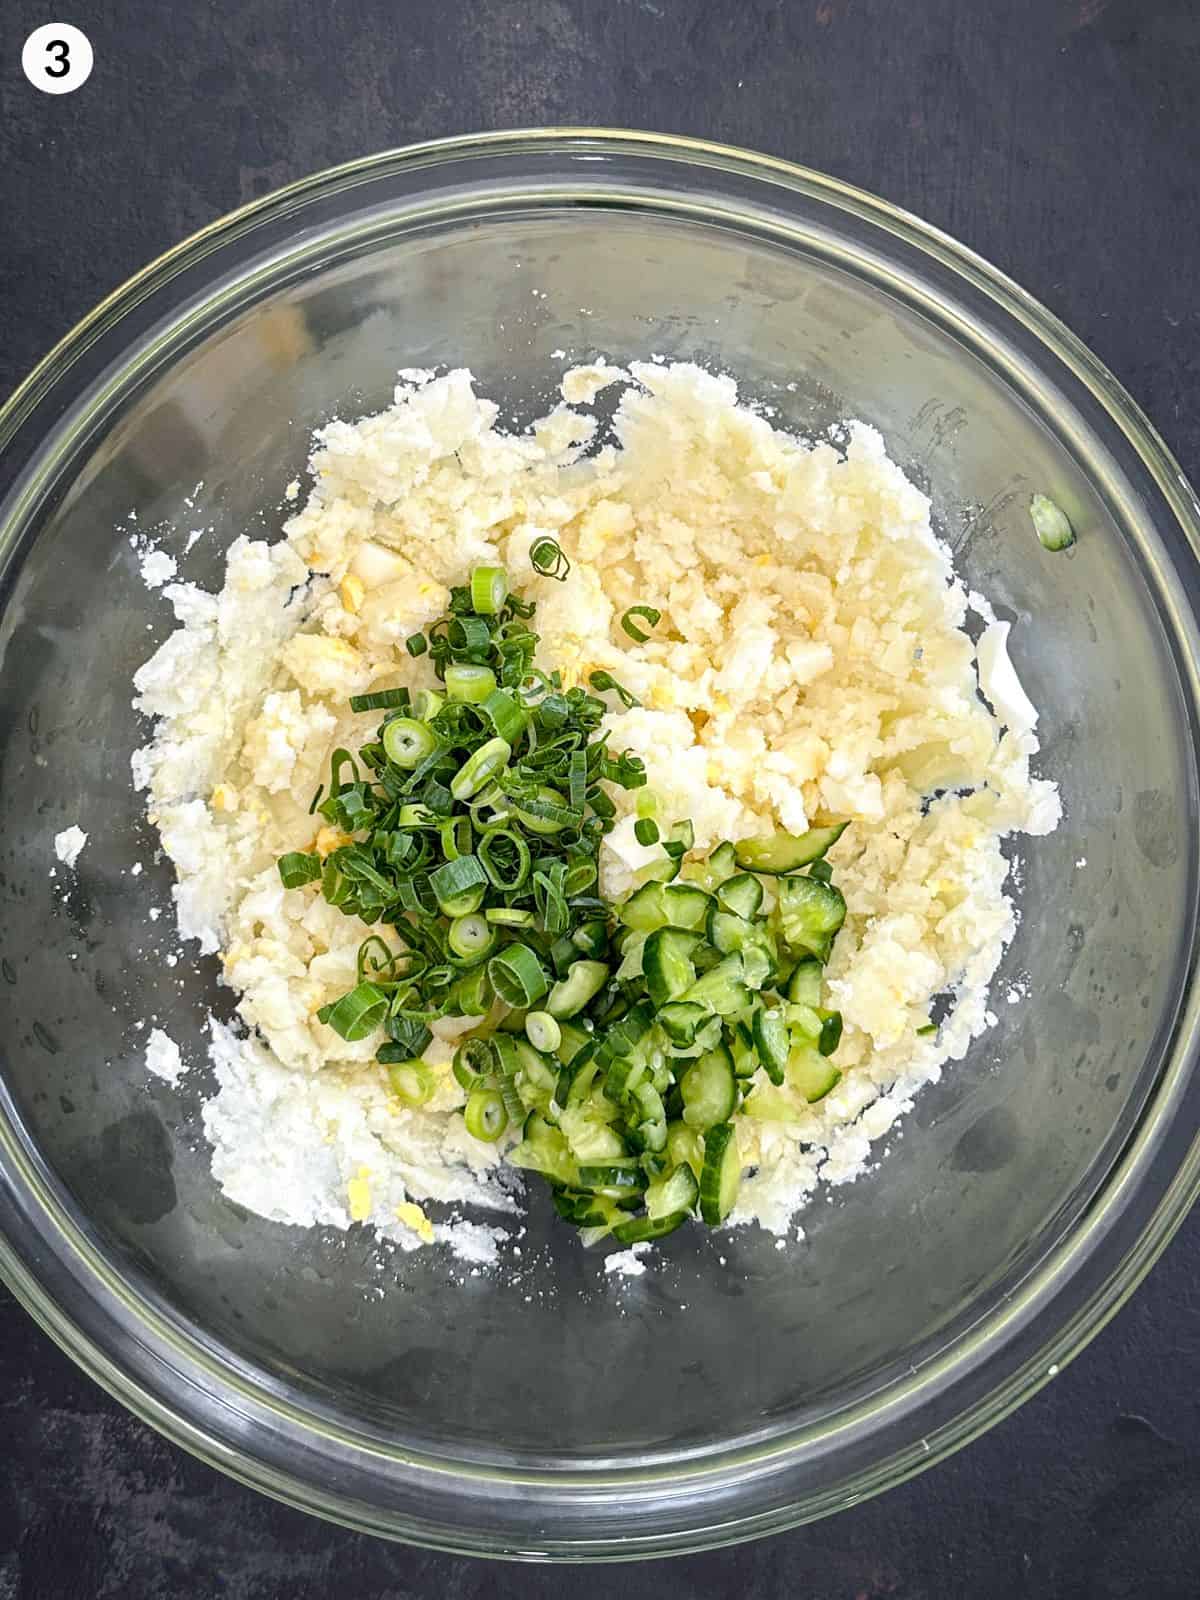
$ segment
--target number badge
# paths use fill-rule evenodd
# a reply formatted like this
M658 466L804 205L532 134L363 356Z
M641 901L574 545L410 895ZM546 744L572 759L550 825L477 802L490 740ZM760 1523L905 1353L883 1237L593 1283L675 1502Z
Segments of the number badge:
M67 23L47 23L36 28L26 39L22 53L22 67L28 81L41 91L55 95L70 93L81 87L91 74L93 63L93 51L89 39L79 28Z

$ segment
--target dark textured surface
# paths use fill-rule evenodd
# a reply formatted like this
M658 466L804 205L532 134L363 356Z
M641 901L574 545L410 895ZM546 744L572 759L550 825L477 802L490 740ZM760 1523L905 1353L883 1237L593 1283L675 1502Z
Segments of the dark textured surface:
M154 254L234 205L322 165L409 140L482 128L561 122L633 125L700 135L782 154L860 184L942 226L1008 271L1067 321L1142 401L1193 478L1200 476L1200 430L1189 400L1200 358L1200 206L1195 181L1200 145L1200 11L1188 0L661 0L207 0L171 7L128 0L73 4L65 14L91 36L97 61L90 83L66 98L38 95L19 72L22 38L59 9L9 0L0 23L0 185L4 206L0 388L6 390L96 300ZM261 1499L179 1454L93 1388L0 1290L0 1599L355 1596L354 1600L579 1595L801 1596L824 1600L1151 1596L1192 1600L1200 1590L1200 1223L1190 1223L1133 1302L1074 1365L1016 1415L949 1462L883 1498L804 1531L719 1555L572 1575L436 1557L343 1533Z

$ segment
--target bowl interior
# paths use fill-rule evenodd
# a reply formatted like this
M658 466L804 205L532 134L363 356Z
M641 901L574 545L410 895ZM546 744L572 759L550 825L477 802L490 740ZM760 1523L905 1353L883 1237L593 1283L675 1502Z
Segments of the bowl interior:
M1137 1117L1162 1061L1184 975L1197 817L1184 700L1146 557L1074 420L873 264L834 258L818 236L785 242L746 229L614 203L566 206L545 202L428 223L384 218L278 249L253 281L243 271L187 326L179 315L75 410L4 577L0 757L2 1079L20 1134L119 1275L256 1381L371 1436L464 1457L558 1461L694 1450L832 1414L919 1367L994 1308L1083 1215ZM1061 783L1067 816L1057 834L1019 847L1022 921L993 993L998 1025L914 1107L876 1170L851 1187L819 1195L801 1219L806 1237L782 1245L759 1231L675 1236L640 1280L614 1280L532 1193L518 1268L481 1274L437 1251L404 1256L363 1232L298 1231L242 1213L214 1188L198 1117L207 1079L203 1011L229 1012L215 960L169 961L170 879L129 784L129 754L148 734L130 706L132 673L170 626L169 607L140 583L131 534L160 529L185 578L211 586L234 536L277 532L283 486L303 469L312 427L386 405L398 366L467 365L518 423L552 399L561 352L697 360L730 371L782 426L818 435L843 418L867 419L928 492L965 577L1014 622L1013 657L1041 716L1042 771ZM1066 505L1081 537L1065 557L1042 552L1024 514L1033 488ZM143 1020L166 1026L195 1068L179 1088L146 1079ZM77 821L91 836L74 874L52 868L54 832Z

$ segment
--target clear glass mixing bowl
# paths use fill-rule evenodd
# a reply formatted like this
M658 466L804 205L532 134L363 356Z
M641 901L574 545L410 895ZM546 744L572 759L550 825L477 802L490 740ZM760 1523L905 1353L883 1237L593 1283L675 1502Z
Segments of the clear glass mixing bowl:
M43 1327L122 1401L182 1445L259 1488L363 1529L456 1550L595 1559L686 1550L763 1533L848 1505L945 1455L1028 1396L1102 1324L1147 1269L1196 1193L1197 537L1196 500L1159 438L1110 375L1042 308L961 246L873 198L785 163L680 140L583 130L443 142L368 159L297 184L210 227L115 293L53 352L0 414L3 890L0 932L0 1269ZM915 1107L895 1148L867 1179L812 1204L799 1245L751 1231L675 1235L646 1277L617 1284L532 1195L521 1275L467 1275L441 1252L382 1252L370 1234L291 1230L243 1213L215 1190L198 1121L205 1068L176 1089L146 1078L138 1022L155 1014L200 1064L206 1006L228 1007L212 961L166 966L149 913L170 890L129 783L129 753L146 735L130 707L130 675L170 624L163 601L140 584L129 531L166 522L184 576L211 584L234 535L278 528L281 487L302 470L313 425L386 404L398 366L470 363L485 390L527 420L551 398L561 350L623 361L653 352L728 368L789 427L810 432L846 416L870 420L925 486L967 579L1014 619L1017 665L1043 715L1044 770L1061 781L1068 815L1060 831L1023 849L1023 921L998 981L998 1026ZM1080 539L1065 557L1040 550L1024 510L1035 487L1068 508ZM91 836L75 874L49 877L54 832L77 820ZM1032 975L1024 1003L1006 1004L1007 978Z

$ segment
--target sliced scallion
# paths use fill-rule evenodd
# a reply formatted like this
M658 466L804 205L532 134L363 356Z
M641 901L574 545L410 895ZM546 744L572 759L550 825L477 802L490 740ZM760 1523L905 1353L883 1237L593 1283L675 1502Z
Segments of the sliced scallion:
M481 615L494 616L502 610L508 590L507 575L504 568L493 566L480 566L472 572L470 580L470 600L475 611Z
M403 769L414 769L437 748L437 737L427 724L414 718L400 717L391 720L384 725L382 742L388 759Z
M638 643L646 643L650 636L633 618L645 619L652 631L661 620L661 612L655 608L644 605L636 605L627 609L621 619L621 626L628 636Z

